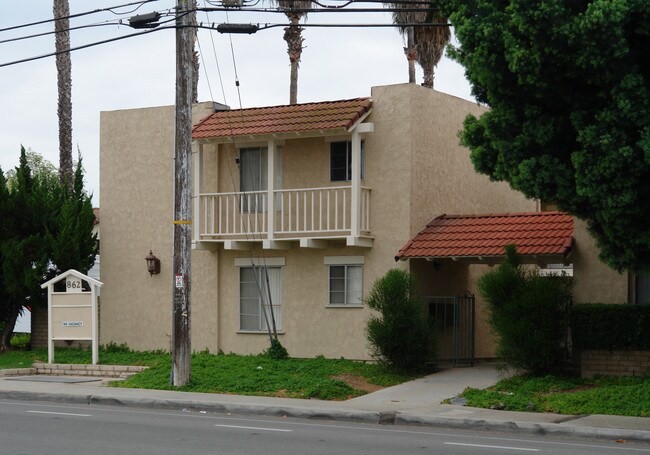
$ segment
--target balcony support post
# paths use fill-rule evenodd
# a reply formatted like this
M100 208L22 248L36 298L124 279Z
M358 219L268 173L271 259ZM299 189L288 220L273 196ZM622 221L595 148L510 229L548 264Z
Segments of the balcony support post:
M351 233L351 237L359 237L360 233L360 202L361 162L361 139L358 131L356 130L352 132L351 143L352 152L351 165L351 172L352 176L351 187L351 218L350 223Z
M192 145L192 160L193 158L192 168L193 172L192 197L193 212L192 241L193 246L196 247L197 242L200 242L201 236L201 225L207 214L205 213L201 217L201 210L200 195L202 188L202 172L203 144L199 144L195 142Z
M275 187L275 180L276 149L276 145L273 139L269 139L267 147L268 152L267 163L267 238L269 242L274 239L275 221L275 199L274 195Z

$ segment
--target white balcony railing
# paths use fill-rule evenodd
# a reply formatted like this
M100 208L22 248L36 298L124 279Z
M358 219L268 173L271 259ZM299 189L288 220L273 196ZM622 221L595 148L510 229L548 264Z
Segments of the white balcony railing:
M352 186L274 190L274 213L271 220L268 215L268 191L199 194L201 211L200 218L200 235L202 240L215 239L252 239L256 237L273 238L324 236L343 236L352 235L353 217L357 217L360 234L368 234L370 230L370 189L361 187L357 214L352 209Z

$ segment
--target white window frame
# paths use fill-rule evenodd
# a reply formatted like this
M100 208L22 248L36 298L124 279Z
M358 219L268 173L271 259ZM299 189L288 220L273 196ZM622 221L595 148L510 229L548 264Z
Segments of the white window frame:
M330 182L352 182L352 171L351 167L352 155L352 144L351 140L338 140L329 142L330 152L330 162L329 164ZM332 147L336 144L341 144L346 143L346 158L345 179L338 179L334 180L332 174ZM364 181L365 173L365 164L364 141L361 141L360 158L360 179Z
M257 315L259 319L257 328L242 328L242 297L241 293L242 283L242 269L254 269L258 275L259 285L266 291L266 281L263 274L265 265L268 269L278 270L277 283L278 289L272 290L273 298L272 306L274 311L275 323L278 333L283 333L283 307L282 303L283 283L282 270L285 262L283 258L267 258L262 265L258 260L252 260L249 258L237 258L234 265L239 268L239 307L238 311L239 319L239 326L238 333L267 333L268 329L264 315L265 307L270 321L270 313L268 310L268 303L265 303L266 297L263 300L258 291L258 298ZM255 285L256 289L258 285L256 281Z
M331 256L324 259L324 264L328 266L328 308L363 308L363 282L364 256ZM332 267L344 267L344 303L332 303ZM349 292L350 276L349 272L353 267L361 269L360 281L359 286L360 292L359 302L349 302Z

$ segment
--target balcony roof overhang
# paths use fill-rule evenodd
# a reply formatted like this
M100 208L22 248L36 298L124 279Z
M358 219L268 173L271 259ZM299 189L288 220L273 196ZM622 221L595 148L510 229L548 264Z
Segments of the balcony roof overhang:
M234 110L222 110L214 112L200 121L192 130L192 138L200 143L234 143L276 140L278 141L301 138L348 135L355 131L370 132L372 128L358 128L371 112L372 102L369 97L346 100Z
M471 215L442 215L433 219L427 226L404 245L395 257L395 260L424 259L431 261L452 261L476 264L496 264L505 261L505 245L515 245L522 263L542 265L557 263L567 264L571 262L571 254L573 247L573 218L568 213L556 212L536 212L505 214Z

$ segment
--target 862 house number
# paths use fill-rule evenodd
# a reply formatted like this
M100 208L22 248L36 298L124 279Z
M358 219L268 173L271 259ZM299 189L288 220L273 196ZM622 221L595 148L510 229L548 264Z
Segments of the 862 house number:
M81 280L66 280L66 291L69 292L81 292L82 290L82 284Z

